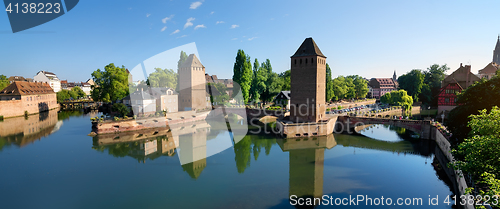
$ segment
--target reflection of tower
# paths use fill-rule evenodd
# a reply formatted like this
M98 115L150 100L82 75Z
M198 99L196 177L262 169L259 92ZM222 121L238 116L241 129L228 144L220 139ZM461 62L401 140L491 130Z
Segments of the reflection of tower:
M283 139L278 139L278 143L283 151L289 151L289 167L290 171L289 182L289 195L295 195L299 198L320 198L323 194L323 177L324 155L325 148L330 149L337 145L332 133L331 135L314 138L305 138L289 140Z
M326 62L326 58L322 53L312 38L307 38L291 58L291 88L290 119L295 122L317 122L324 117L325 111L326 110L325 103Z
M179 76L179 110L182 111L199 109L203 109L207 107L207 99L205 85L206 80L205 77L205 68L194 54L191 54L181 65L178 72Z
M290 195L295 195L298 197L310 197L314 198L321 197L323 193L323 169L324 148L318 149L307 149L293 150L289 151L290 171L289 183L290 182L289 189Z
M207 148L207 136L210 129L205 127L201 128L195 129L190 133L179 136L180 159L182 166L183 170L187 172L193 179L197 179L203 170L206 166Z

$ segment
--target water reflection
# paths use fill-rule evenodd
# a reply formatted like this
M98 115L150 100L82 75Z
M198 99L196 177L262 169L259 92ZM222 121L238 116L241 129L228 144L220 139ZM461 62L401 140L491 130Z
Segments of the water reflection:
M19 147L23 147L43 138L41 137L46 137L58 130L62 125L62 121L58 122L58 114L57 110L53 110L49 111L43 112L41 114L31 115L27 118L23 117L10 118L0 121L0 151L5 147L15 145Z
M323 194L323 179L324 157L325 149L330 149L337 145L333 134L323 137L288 139L278 139L277 141L283 152L289 152L289 195L295 195L299 198L320 198Z

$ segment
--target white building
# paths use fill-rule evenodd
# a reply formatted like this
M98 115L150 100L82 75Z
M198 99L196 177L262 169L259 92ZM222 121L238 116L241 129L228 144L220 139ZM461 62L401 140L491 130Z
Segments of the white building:
M134 115L144 115L155 114L156 112L156 98L155 98L151 95L149 93L145 92L141 89L131 94L124 98L123 99L123 103L127 106L131 107Z
M82 83L75 83L75 86L77 86L81 88L85 93L88 97L91 93L91 84L84 82L80 82Z
M35 75L33 80L37 82L43 82L48 83L53 90L55 92L59 92L61 89L61 82L60 80L54 73L45 71L40 71Z

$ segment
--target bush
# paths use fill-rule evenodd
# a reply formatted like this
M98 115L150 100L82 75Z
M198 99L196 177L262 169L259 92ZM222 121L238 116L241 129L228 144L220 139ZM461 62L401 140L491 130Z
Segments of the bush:
M2 115L0 115L0 121L3 121L4 120L4 116Z
M113 103L112 110L118 112L121 116L125 116L130 112L127 106L121 103L115 103L114 105Z
M25 110L24 113L24 117L27 118L29 117L29 112Z
M125 115L123 118L125 119L129 119L128 116Z
M103 122L104 120L104 118L102 116L99 120L99 122Z
M119 119L119 118L115 116L113 119L114 121L118 121Z

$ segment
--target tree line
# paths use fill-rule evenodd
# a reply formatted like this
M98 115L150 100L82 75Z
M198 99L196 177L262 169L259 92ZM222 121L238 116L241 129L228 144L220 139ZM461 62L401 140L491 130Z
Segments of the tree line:
M397 80L399 84L399 89L403 89L407 91L414 101L420 101L427 105L433 106L437 106L437 99L439 92L441 88L441 83L445 77L445 72L449 70L446 64L443 65L433 64L425 71L418 69L414 69L408 73L399 76Z
M245 103L262 101L263 103L271 102L280 91L289 91L291 88L291 70L287 70L279 74L275 72L273 72L270 60L268 59L260 64L257 58L253 60L253 67L250 56L240 49L237 53L233 70L233 81L241 86L241 92ZM326 81L325 98L327 102L345 99L354 99L365 98L368 92L367 80L358 75L352 75L346 77L342 76L332 79L331 69L327 63L326 65Z

